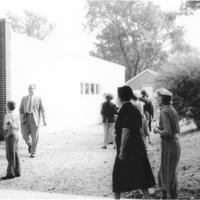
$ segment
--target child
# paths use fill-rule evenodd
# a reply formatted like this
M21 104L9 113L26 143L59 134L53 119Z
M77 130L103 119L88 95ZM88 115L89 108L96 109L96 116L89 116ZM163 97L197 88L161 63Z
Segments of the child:
M18 133L19 127L19 119L16 113L14 113L15 108L16 106L15 102L11 101L8 101L6 106L7 112L4 119L4 125L3 127L5 131L5 137L6 151L6 155L8 163L7 172L6 176L2 178L3 180L10 179L17 177L19 177L21 172L20 165L18 150L18 143L19 137Z

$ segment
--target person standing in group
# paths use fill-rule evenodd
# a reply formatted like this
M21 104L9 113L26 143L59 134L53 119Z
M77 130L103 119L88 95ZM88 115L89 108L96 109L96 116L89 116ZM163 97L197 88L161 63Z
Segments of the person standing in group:
M36 151L39 135L39 128L41 119L41 115L42 115L44 126L46 126L45 110L44 109L41 98L35 95L36 85L34 84L30 84L28 88L29 94L30 95L25 96L22 98L19 110L20 114L21 125L21 129L23 138L28 146L28 151L33 159L36 155ZM30 135L32 140L31 142L30 137Z
M3 128L5 130L5 134L6 154L7 160L8 162L7 173L5 177L2 177L3 180L10 179L17 177L19 177L21 174L21 169L19 156L18 149L18 145L19 137L18 133L19 127L19 119L18 115L14 112L16 106L15 102L11 101L8 101L6 106L7 112L4 119L4 123Z
M146 122L148 126L147 125L147 129L146 138L147 136L150 144L151 142L150 137L150 133L152 130L151 125L154 113L154 111L153 106L151 101L148 97L148 95L146 91L144 90L142 90L141 93L142 96L138 99L144 103L143 110L144 113L146 118ZM145 140L146 142L146 139Z
M147 137L149 137L149 143L151 143L148 130L148 123L145 115L143 109L144 103L138 99L140 98L138 92L136 91L135 90L133 100L132 102L135 107L140 111L142 118L142 124L141 131L142 137L146 148L147 150Z
M111 94L107 94L105 97L106 101L102 104L101 113L103 119L104 133L104 146L101 148L106 149L108 144L109 144L109 139L112 138L112 141L115 149L115 142L114 131L115 115L117 115L117 108L115 104L110 101L114 98L113 97Z
M178 115L176 111L172 106L171 104L172 98L172 93L167 90L163 88L162 88L157 91L158 96L157 101L161 108L160 113L160 118L159 127L154 129L154 133L156 134L160 134L161 138L161 163L159 172L158 177L158 181L159 185L162 189L163 193L163 199L166 199L168 194L170 194L170 198L173 199L177 198L177 188L178 184L177 179L177 174L178 164L180 159L181 149L179 139L179 135L180 131Z
M145 147L141 134L140 130L142 126L142 117L139 110L131 103L131 99L135 98L131 88L128 86L125 86L118 88L118 97L121 103L121 107L119 111L115 126L116 134L116 139L117 153L114 165L113 172L113 190L115 199L120 199L121 192L126 192L138 189L142 190L145 198L149 198L148 188L152 187L156 184L154 178Z

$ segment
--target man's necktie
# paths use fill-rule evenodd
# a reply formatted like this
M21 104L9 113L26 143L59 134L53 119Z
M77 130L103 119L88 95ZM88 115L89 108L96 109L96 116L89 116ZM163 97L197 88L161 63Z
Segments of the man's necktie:
M31 113L32 111L32 95L30 95L29 98L29 103L28 112Z

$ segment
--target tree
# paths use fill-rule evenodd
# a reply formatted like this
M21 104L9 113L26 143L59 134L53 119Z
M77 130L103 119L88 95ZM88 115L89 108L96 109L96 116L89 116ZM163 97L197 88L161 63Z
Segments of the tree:
M194 0L185 0L183 1L182 2L180 8L180 14L185 15L190 15L194 13L194 11L198 10L199 8L200 10L200 1Z
M166 13L162 11L159 7L150 2L145 4L145 3L139 0L131 0L127 1L88 1L88 8L86 16L87 21L85 24L85 28L88 32L96 34L95 50L90 53L97 57L113 62L126 66L126 81L145 69L150 68L156 68L167 60L168 54L163 48L168 42L171 46L171 39L178 35L182 37L180 28L176 33L177 28L174 24L176 17L176 13L172 12Z
M196 124L198 129L200 129L200 66L200 56L199 52L194 52L189 54L179 54L172 56L166 65L168 66L163 68L160 72L160 74L157 78L156 82L157 84L157 88L164 87L170 90L174 94L173 101L174 106L177 110L181 118L185 118L189 112L191 112L190 117L194 120Z
M193 51L193 48L189 44L185 42L184 37L184 31L183 27L178 26L177 25L171 33L170 32L170 37L171 45L170 54L184 53L188 53Z
M40 40L42 40L46 38L55 28L55 24L53 23L49 23L46 17L39 15L31 11L29 11L25 10L23 14L25 15L22 17L15 15L12 13L7 13L7 17L13 31L18 33L25 34L28 36L36 38Z

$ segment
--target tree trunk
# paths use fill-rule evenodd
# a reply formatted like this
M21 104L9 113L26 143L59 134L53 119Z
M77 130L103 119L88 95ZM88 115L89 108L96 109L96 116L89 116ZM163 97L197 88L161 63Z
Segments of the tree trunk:
M123 37L122 34L118 36L119 44L121 52L124 58L126 64L126 68L125 81L127 81L133 77L137 75L138 71L138 69L140 58L140 57L139 53L136 46L136 56L137 54L136 60L132 66L131 63L131 62L127 55L125 48L123 44L122 37Z
M137 52L137 59L134 66L134 75L135 77L138 73L138 69L140 58L138 51Z
M132 77L132 68L128 67L126 67L125 76L125 81L127 81L131 79Z
M126 64L125 80L126 81L128 81L132 76L132 69L129 63L129 61L124 47L122 39L122 35L119 35L118 37L119 45L121 52L123 56L124 60Z

